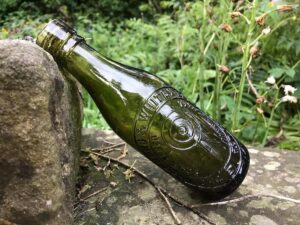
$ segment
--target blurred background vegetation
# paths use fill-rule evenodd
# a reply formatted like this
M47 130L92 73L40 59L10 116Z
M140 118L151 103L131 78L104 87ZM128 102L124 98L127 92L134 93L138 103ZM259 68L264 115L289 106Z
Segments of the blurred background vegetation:
M77 0L42 0L36 1L0 0L0 39L21 39L27 36L35 37L47 22L54 18L61 18L74 27L96 50L117 61L154 73L183 93L187 98L246 142L254 144L275 145L287 149L300 150L300 144L300 28L300 19L299 0L290 1L272 0L253 1L241 0L204 0L200 1L170 0L165 1L153 0ZM84 90L85 109L84 126L109 129L91 98Z

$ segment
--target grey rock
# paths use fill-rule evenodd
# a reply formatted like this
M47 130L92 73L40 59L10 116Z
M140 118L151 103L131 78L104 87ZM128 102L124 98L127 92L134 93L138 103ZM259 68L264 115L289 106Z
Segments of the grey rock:
M78 166L78 155L80 147L81 121L82 116L81 101L76 83L66 73L63 77L51 56L35 44L24 41L6 41L0 41L0 224L37 225L68 225L73 223L72 213L75 190L75 177Z
M104 173L100 170L107 165L107 161L99 159L84 163L81 186L89 185L91 187L81 194L81 199L88 196L104 187L109 187L104 191L94 195L77 205L75 212L75 225L105 225L109 224L116 225L146 225L150 224L171 225L175 223L165 203L152 185L137 175L130 180L126 180L123 172L127 170L111 162ZM240 197L250 194L272 194L300 200L300 169L299 165L300 157L300 152L284 151L275 149L256 147L249 147L252 162L246 179L238 189L224 200ZM247 225L251 224L268 225L299 225L300 217L300 204L289 201L266 197L244 199L238 202L215 206L203 205L199 210L217 225ZM195 204L204 203L198 193L186 187L167 174L131 147L128 147L128 155L121 161L131 165L135 162L134 166L147 175L150 179L187 204ZM96 129L83 129L82 149L99 148L110 146L107 142L116 143L123 142L113 133L100 131ZM178 217L184 225L199 225L208 223L190 211L178 205L170 200L172 206ZM107 155L116 158L121 155L122 147ZM118 185L111 186L111 181Z
M272 220L269 218L265 216L259 215L253 215L250 220L250 225L263 225L261 224L266 225L277 225L277 223L276 223Z

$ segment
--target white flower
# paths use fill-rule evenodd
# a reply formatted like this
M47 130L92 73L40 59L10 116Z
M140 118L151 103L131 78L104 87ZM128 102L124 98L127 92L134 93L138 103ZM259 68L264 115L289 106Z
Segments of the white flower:
M276 81L274 77L275 76L269 76L265 82L266 83L273 85L277 82Z
M294 93L297 89L293 87L290 85L283 85L281 86L285 89L284 90L285 95L294 94Z
M297 103L297 98L294 96L287 95L281 98L282 103L283 102Z
M262 34L265 35L269 34L271 31L271 29L268 25L268 27L262 30Z

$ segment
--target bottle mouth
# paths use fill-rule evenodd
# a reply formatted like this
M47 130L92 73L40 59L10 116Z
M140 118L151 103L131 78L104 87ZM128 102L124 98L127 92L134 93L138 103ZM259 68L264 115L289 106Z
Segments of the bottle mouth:
M77 35L76 31L69 26L64 22L58 19L54 19L48 23L38 35L36 41L37 45L38 45L48 52L55 58L59 58L62 56L67 55L70 51L70 50L74 48L76 44L83 40L84 40L81 36Z

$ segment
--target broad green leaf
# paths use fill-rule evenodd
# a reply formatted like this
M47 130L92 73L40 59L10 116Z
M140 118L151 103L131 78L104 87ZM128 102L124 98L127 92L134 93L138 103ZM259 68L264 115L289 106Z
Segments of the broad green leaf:
M285 72L289 77L293 78L295 74L295 70L291 68L288 68L288 70L287 68Z
M286 70L283 68L273 68L268 71L270 75L275 76L273 77L278 78L280 77L284 74Z
M295 70L291 68L284 68L276 67L278 68L273 68L267 72L271 73L269 74L271 75L275 77L275 78L279 78L280 77L284 74L287 74L288 76L293 78L295 74Z
M207 80L211 78L217 77L216 76L216 71L214 70L205 70L204 73L204 79Z
M222 95L224 96L221 96L220 101L221 99L221 105L225 105L225 103L229 111L233 111L235 108L235 103L232 97L226 95Z

